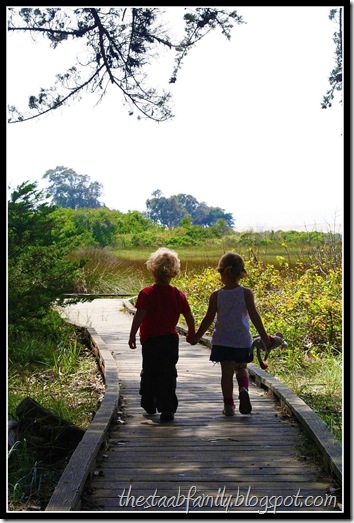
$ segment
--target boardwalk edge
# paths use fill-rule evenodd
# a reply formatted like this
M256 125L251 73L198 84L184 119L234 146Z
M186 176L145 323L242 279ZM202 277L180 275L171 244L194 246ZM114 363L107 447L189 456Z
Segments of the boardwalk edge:
M47 505L45 511L59 512L80 510L81 496L87 479L94 471L97 455L106 438L109 426L118 412L119 390L118 372L114 358L101 338L93 328L81 327L84 333L88 336L92 350L98 358L105 382L105 392L104 397L94 418L72 455Z

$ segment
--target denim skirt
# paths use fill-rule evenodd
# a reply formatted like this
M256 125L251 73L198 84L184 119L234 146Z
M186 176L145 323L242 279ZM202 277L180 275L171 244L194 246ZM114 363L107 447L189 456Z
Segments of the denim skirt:
M213 345L211 351L210 357L210 361L218 362L225 361L233 361L239 363L249 362L252 361L252 352L251 348L239 348L229 347L218 345Z

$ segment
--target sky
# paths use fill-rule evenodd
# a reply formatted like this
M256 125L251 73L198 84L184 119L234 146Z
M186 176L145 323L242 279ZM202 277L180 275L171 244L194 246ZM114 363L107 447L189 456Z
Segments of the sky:
M334 65L335 46L332 39L336 26L328 17L330 6L249 6L236 8L246 23L233 28L230 42L217 32L209 34L188 54L175 84L168 84L173 66L173 57L162 57L150 71L157 83L173 93L173 121L158 123L129 116L118 89L112 89L98 106L95 95L86 95L82 100L31 121L7 125L7 186L12 190L25 181L37 181L40 189L48 184L42 177L47 170L63 166L102 184L103 190L100 201L108 207L125 213L131 210L146 211L146 201L158 189L166 198L183 192L210 206L218 207L233 215L236 230L320 230L342 232L344 191L343 110L339 92L331 109L321 109L322 98L329 87L328 77ZM52 51L46 43L33 43L28 35L10 33L7 40L7 103L24 107L28 96L51 84L56 74L73 64L78 44L63 45ZM171 22L176 19L182 7L171 7ZM173 21L177 35L179 25Z

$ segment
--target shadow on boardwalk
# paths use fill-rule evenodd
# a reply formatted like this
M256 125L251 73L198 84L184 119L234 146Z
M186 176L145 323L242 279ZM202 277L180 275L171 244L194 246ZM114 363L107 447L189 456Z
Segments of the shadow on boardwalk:
M222 514L247 512L284 513L288 512L329 513L333 515L342 511L340 486L337 478L304 455L305 438L302 427L294 416L289 415L289 409L283 409L267 389L251 382L250 393L253 409L250 415L237 414L230 418L223 416L219 366L209 362L209 349L202 345L190 346L181 334L177 391L179 405L174 422L161 423L158 414L149 417L140 406L139 386L141 365L141 349L131 350L127 345L132 316L121 310L121 300L97 300L72 307L66 312L71 321L93 328L113 358L118 372L120 402L117 415L109 424L105 439L93 461L84 488L80 493L79 511L91 512L136 513L137 517L146 514L178 514L212 513L215 517ZM61 511L58 493L46 510Z

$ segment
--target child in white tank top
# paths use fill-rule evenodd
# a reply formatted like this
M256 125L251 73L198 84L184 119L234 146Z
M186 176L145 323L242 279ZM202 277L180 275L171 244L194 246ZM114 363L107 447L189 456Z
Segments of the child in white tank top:
M261 318L255 304L253 292L248 288L242 287L238 281L247 276L242 257L236 253L228 252L220 258L217 268L224 286L210 295L208 309L196 333L192 336L187 337L187 341L193 345L197 343L210 326L216 317L215 327L212 334L212 347L210 360L221 364L221 386L224 403L223 415L233 416L235 412L233 393L233 377L235 373L239 390L239 410L241 414L250 414L252 407L249 396L249 375L247 367L252 343L252 335L250 331L250 320L268 349L272 344L272 339L266 332Z

